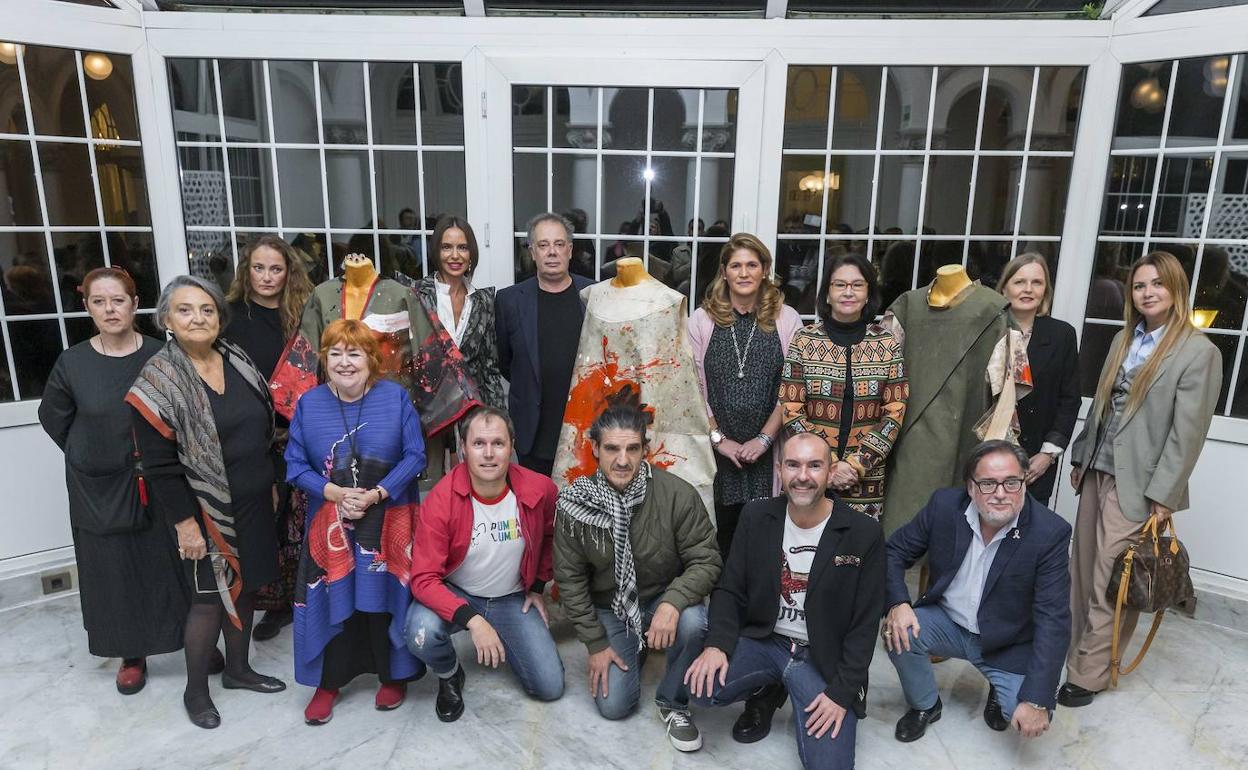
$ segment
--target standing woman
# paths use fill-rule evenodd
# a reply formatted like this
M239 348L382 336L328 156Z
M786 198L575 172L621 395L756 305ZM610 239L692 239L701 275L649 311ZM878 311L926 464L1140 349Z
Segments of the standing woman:
M146 656L180 650L188 603L178 576L178 560L165 525L150 520L139 492L131 414L122 399L147 360L161 348L161 343L136 331L133 323L138 302L134 281L124 270L107 266L88 272L79 288L98 334L62 352L51 373L38 411L41 425L64 452L72 534L80 585L80 599L90 652L95 656L122 658L115 685L123 695L141 691L146 681Z
M1188 481L1203 447L1222 380L1222 361L1218 349L1191 322L1188 279L1179 260L1168 252L1154 251L1136 260L1128 273L1131 302L1125 307L1125 328L1115 336L1084 426L1071 451L1072 485L1080 496L1072 549L1072 641L1067 662L1067 682L1059 689L1058 702L1065 707L1085 706L1109 684L1114 605L1105 598L1114 562L1151 516L1163 524L1174 512L1188 507ZM1119 648L1126 648L1134 629L1138 613L1124 609Z
M714 489L718 546L726 559L743 505L748 502L775 494L771 445L779 432L781 415L775 396L779 386L781 370L791 339L801 325L797 311L783 303L783 295L771 279L772 255L756 236L738 232L721 249L718 272L702 304L690 317L688 334L711 427L711 441L718 455Z
M1011 313L1023 335L1033 378L1033 387L1029 395L1018 403L1018 415L1021 431L1019 442L1030 457L1026 478L1029 493L1043 505L1048 506L1056 478L1059 458L1070 442L1081 403L1076 332L1070 324L1049 316L1053 293L1047 262L1042 255L1033 252L1019 255L1006 265L997 289L1010 303Z
M790 433L815 432L827 441L835 459L829 484L848 505L878 519L882 511L885 486L886 461L905 416L908 388L900 341L873 320L880 306L878 279L872 265L859 254L851 252L830 258L823 277L824 295L818 306L820 321L804 327L795 335L785 362L780 395L785 429Z
M420 419L404 387L382 378L379 347L373 332L360 321L340 319L329 324L321 336L319 356L328 381L300 397L293 417L286 454L288 480L307 493L312 514L308 523L296 589L294 664L298 683L317 688L305 710L305 722L315 726L329 721L338 691L358 675L376 673L381 683L374 700L377 710L395 710L404 700L407 682L422 676L426 668L406 648L403 625L412 599L410 588L412 541L419 499L416 477L426 466Z
M202 728L216 728L221 718L208 692L209 666L218 636L224 633L227 657L221 686L272 694L285 689L283 681L254 672L248 660L255 591L277 578L272 492L274 477L269 449L273 433L273 409L266 380L241 349L219 337L228 315L225 299L215 284L194 276L177 276L166 286L157 303L156 325L174 337L147 361L125 399L135 410L133 422L155 511L172 525L192 598L183 636L188 678L183 703L192 722Z
M313 289L302 257L292 246L276 235L262 235L248 243L242 253L228 296L230 321L222 337L243 349L266 379L271 379L285 346L298 328L304 304ZM256 608L265 612L263 619L256 624L253 634L255 640L270 640L291 622L295 580L301 548L307 502L305 496L285 483L283 452L288 423L278 414L273 452L276 484L276 528L279 580L261 589L257 595Z

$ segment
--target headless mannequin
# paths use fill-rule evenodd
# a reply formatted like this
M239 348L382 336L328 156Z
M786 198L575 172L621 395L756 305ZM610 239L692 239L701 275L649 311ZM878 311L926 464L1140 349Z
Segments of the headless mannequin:
M611 285L618 288L630 288L652 279L646 271L642 259L633 257L617 259L616 266L617 271L616 277L612 279Z
M374 264L369 258L361 254L350 254L344 260L345 269L344 278L342 318L357 320L361 319L371 290L378 277Z
M950 306L955 298L972 283L963 266L959 264L943 265L937 269L935 280L928 293L928 305L934 308L945 308Z

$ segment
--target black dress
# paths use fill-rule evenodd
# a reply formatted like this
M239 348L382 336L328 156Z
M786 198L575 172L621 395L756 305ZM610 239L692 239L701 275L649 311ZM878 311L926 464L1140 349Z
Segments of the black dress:
M269 417L264 404L233 366L225 364L225 393L219 394L201 382L207 392L221 446L230 493L244 593L252 592L277 579L277 553L272 496L274 477L268 439ZM133 421L148 475L154 507L165 516L171 526L193 514L200 523L199 505L186 480L175 442L165 438L136 412ZM219 599L209 559L185 562L185 574L192 601L196 603L218 603ZM176 557L176 536L172 548Z
M271 378L277 366L286 341L282 326L280 309L268 308L246 301L230 302L230 322L221 336L242 348L252 360L258 370L266 379Z
M79 575L80 599L90 653L103 657L137 658L180 650L187 607L175 545L162 521L149 519L148 525L139 531L102 535L74 526L76 508L83 503L70 494L71 530ZM87 340L61 353L52 370L39 409L40 423L66 455L66 474L83 473L100 477L126 468L132 448L131 408L122 400L147 360L163 346L159 341L144 337L139 351L117 358L98 353Z

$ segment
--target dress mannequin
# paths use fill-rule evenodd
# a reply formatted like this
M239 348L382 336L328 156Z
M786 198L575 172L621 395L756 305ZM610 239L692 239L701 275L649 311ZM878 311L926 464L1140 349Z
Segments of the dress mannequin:
M368 300L369 294L378 275L372 260L361 254L349 254L344 261L345 268L343 290L343 318L358 320L362 318Z
M617 273L610 283L617 288L627 288L636 286L644 281L653 280L646 271L642 259L635 257L620 258L616 263Z
M927 300L930 306L934 308L947 308L958 295L971 285L972 281L963 266L959 264L951 264L939 267L936 272L936 276L928 292Z

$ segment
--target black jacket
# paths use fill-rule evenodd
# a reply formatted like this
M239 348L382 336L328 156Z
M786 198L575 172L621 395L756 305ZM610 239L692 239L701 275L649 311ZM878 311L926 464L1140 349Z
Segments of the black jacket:
M1077 341L1075 331L1069 323L1047 316L1037 316L1034 320L1028 353L1034 389L1018 402L1018 415L1021 431L1019 444L1031 455L1037 454L1045 441L1066 449L1070 443L1081 403ZM1030 486L1029 493L1046 506L1052 494L1059 463L1054 463L1047 473Z
M884 606L886 561L883 531L878 521L847 506L838 499L822 536L811 569L805 605L811 660L828 685L824 693L839 705L864 718L869 666L876 646L876 638ZM779 610L783 540L787 499L780 497L746 503L720 580L711 595L706 646L716 647L731 657L740 636L761 639L772 635Z
M1001 542L985 580L978 616L983 660L990 666L1026 676L1019 691L1019 700L1053 708L1071 636L1069 549L1072 527L1058 515L1027 495L1016 526ZM906 571L926 553L931 585L913 606L937 605L961 567L974 535L965 513L971 501L965 489L951 488L937 490L913 520L892 534L887 545L888 581L888 608L912 601L904 579Z

